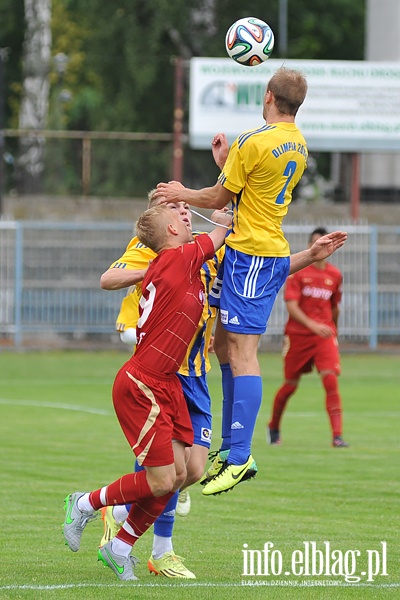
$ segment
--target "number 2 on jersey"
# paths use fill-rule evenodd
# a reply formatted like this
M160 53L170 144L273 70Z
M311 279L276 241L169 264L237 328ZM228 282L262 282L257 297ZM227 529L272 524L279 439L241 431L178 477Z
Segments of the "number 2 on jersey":
M285 182L281 191L278 195L275 202L277 204L284 204L286 191L289 184L295 172L298 164L294 161L289 161L287 164L283 173L283 177L287 177L286 182Z

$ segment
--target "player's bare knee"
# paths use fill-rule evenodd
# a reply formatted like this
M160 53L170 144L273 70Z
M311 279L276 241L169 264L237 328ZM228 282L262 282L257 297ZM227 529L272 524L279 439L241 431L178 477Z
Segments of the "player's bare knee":
M169 473L164 475L155 477L148 478L149 486L152 492L155 497L159 497L164 495L174 490L176 483L176 478L174 473Z
M171 481L163 481L156 485L152 488L152 492L155 497L160 497L172 491L174 491L174 483L173 485Z

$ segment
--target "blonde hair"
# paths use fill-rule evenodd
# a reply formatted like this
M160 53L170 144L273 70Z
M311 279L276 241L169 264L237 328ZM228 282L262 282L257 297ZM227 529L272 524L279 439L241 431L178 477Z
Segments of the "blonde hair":
M155 198L154 197L155 192L157 191L155 187L154 189L150 190L147 195L148 201L148 208L150 208L156 205L159 199Z
M155 205L143 212L140 216L136 224L136 234L140 242L151 249L156 253L160 252L160 251L166 242L168 233L167 226L170 220L171 214L171 210L167 207L163 205Z
M271 91L274 96L276 107L281 114L295 116L299 108L304 101L308 88L305 76L299 71L281 66L276 72L269 81L267 85L267 91Z

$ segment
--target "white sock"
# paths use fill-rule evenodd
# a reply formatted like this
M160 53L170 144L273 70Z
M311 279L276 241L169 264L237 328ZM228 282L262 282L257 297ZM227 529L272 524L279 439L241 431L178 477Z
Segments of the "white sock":
M77 506L81 511L85 511L90 513L94 513L95 511L89 500L89 493L85 493L84 495L79 498L77 502Z
M116 554L120 556L124 556L127 557L130 555L132 548L133 547L124 541L118 538L114 538L111 542L111 550Z
M113 507L112 513L114 518L117 523L124 523L129 513L125 505L117 505Z
M171 537L162 537L154 534L153 541L153 545L152 556L157 560L161 558L166 552L173 552L172 539Z

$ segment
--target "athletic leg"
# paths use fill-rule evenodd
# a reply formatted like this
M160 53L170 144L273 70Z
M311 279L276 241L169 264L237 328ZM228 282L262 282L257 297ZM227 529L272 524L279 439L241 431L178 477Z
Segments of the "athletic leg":
M268 425L269 433L269 442L272 444L280 444L280 423L289 398L293 395L297 388L298 384L298 380L285 380L283 384L276 393L273 404L271 419Z
M347 447L350 445L342 439L342 406L341 399L338 387L338 378L336 373L331 373L321 372L321 377L326 395L326 410L329 418L332 434L332 443L334 447Z
M222 441L220 449L222 451L230 449L231 439L231 433L232 415L234 391L233 375L229 361L227 342L227 331L224 329L218 316L216 324L214 343L214 349L220 365L222 380L222 390L223 394L222 407L222 429L221 433Z

